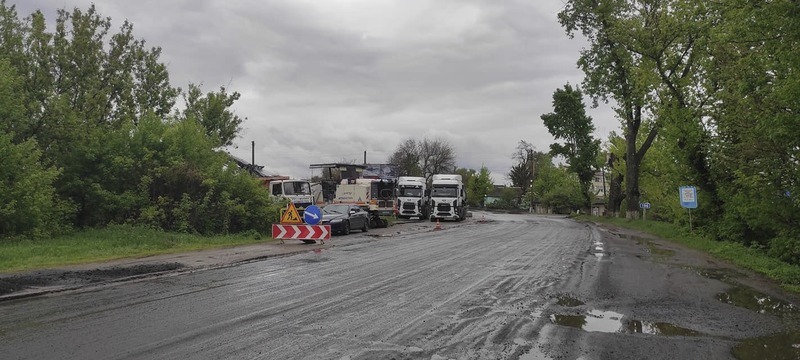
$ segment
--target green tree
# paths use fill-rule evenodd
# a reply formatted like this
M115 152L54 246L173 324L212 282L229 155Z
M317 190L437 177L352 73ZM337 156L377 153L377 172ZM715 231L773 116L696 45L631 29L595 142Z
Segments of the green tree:
M494 188L493 180L491 176L491 173L486 166L482 166L475 176L472 178L467 187L467 199L470 204L483 207L485 198Z
M420 166L420 152L417 141L411 138L409 138L398 145L388 160L388 163L398 166L403 176L415 176L420 177L424 175Z
M534 158L535 151L532 145L524 140L520 140L516 150L512 156L512 160L515 161L506 177L511 181L512 186L519 187L525 192L530 188L533 180L535 159Z
M402 172L411 176L419 176L424 177L429 180L435 174L442 174L451 173L456 169L455 162L455 152L451 144L442 138L425 138L420 141L409 138L399 144L387 161L391 164L399 166Z
M534 183L534 192L536 200L552 211L558 213L567 213L579 209L583 203L583 198L577 176L563 167L558 167L554 166L551 159L544 161L537 168L538 175Z
M461 168L457 168L455 172L455 174L461 175L462 176L462 180L466 187L468 188L470 183L472 183L473 179L477 176L478 172L474 169Z
M233 113L230 109L234 102L240 98L240 94L236 92L228 94L226 88L222 86L218 92L210 92L204 95L198 85L190 84L188 92L184 94L184 100L186 104L186 108L183 113L184 118L196 121L204 127L209 137L215 140L217 147L230 146L240 130L243 119Z
M602 165L605 169L605 172L608 183L607 201L608 207L607 212L613 216L618 216L622 208L623 202L625 195L623 189L625 170L625 165L624 158L626 153L625 146L626 146L625 139L621 137L614 132L611 132L602 152Z
M573 89L571 85L566 84L563 89L557 89L553 95L553 102L554 112L542 115L541 118L550 133L557 140L563 140L564 144L555 143L551 145L551 154L564 156L569 165L569 169L576 174L580 182L584 209L589 209L591 205L590 187L594 178L596 158L599 150L599 141L592 136L594 129L591 117L586 115L581 92L579 88Z
M59 209L55 196L55 192L52 185L58 174L58 170L51 168L45 168L39 162L41 153L32 139L19 144L13 144L11 135L0 131L0 156L3 160L0 164L0 237L16 235L29 235L40 236L49 234L52 226L59 226Z
M626 164L625 185L627 212L627 217L633 218L638 215L639 190L639 168L641 161L657 135L659 127L653 120L646 117L645 107L648 94L652 89L653 74L641 70L643 63L642 57L627 47L624 40L642 35L622 26L625 15L640 14L632 3L627 1L605 2L601 3L595 0L569 0L559 15L559 20L571 38L578 31L589 40L590 46L582 50L578 64L585 74L584 88L595 101L613 98L616 103L615 111L622 121L626 147L625 159ZM641 131L648 135L641 144L637 143Z
M800 26L797 20L800 13L800 5L792 1L758 2L735 0L716 4L712 8L722 20L711 29L714 42L711 48L712 65L708 67L709 89L713 89L715 109L709 114L709 122L713 127L714 141L700 153L711 160L712 176L719 186L719 194L725 213L712 231L721 238L761 246L775 246L774 253L797 253L793 250L800 242L800 202L797 196L800 192L800 129L797 125L800 114L800 60L797 50L800 46ZM800 262L800 258L794 256L793 262ZM771 239L777 239L774 245Z

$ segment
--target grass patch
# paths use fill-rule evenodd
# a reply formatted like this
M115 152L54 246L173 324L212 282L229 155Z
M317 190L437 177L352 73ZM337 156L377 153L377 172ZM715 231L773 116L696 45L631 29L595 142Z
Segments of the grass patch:
M783 288L793 292L800 293L800 266L791 265L780 260L769 256L763 250L747 247L738 243L716 241L696 232L691 234L687 229L674 224L655 221L630 220L619 218L611 218L582 215L574 219L614 225L620 227L637 230L654 235L660 238L682 244L690 248L705 251L720 259L728 261L738 266L755 271L779 283Z
M171 233L146 228L123 225L117 225L101 229L88 229L71 234L48 239L32 240L0 240L0 270L5 272L38 269L68 265L97 262L116 259L141 257L153 255L232 246L273 241L269 236L260 241L261 236L255 232L243 234L222 236L202 236L189 234Z

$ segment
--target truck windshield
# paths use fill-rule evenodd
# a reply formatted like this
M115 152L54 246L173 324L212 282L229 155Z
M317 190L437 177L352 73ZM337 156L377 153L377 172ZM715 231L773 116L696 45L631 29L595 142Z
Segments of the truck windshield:
M284 195L311 195L310 186L308 182L285 182L284 185Z
M457 187L434 186L432 190L431 196L434 197L457 197L458 195L458 191Z
M398 196L407 197L422 197L422 189L420 188L400 187L399 190Z

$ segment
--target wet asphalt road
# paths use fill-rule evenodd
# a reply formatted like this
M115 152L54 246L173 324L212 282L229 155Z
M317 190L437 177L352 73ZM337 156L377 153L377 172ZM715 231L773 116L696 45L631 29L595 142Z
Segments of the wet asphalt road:
M231 267L146 279L82 291L0 303L0 353L3 359L477 359L733 359L731 349L743 340L786 330L786 321L781 314L762 313L719 301L719 295L731 287L729 283L697 275L704 269L722 266L698 253L656 246L650 241L605 231L563 218L486 214L487 222L479 224L477 217L463 223L445 223L442 231L373 238L356 234L332 240L338 245L325 251L264 260Z

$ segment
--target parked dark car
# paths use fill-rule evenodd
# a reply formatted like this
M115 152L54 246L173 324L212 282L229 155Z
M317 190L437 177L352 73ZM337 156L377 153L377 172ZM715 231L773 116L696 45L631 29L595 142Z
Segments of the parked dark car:
M346 235L350 233L351 229L359 229L363 232L368 231L369 223L369 214L360 207L356 205L338 204L330 204L322 207L322 219L321 224L331 226L331 231L335 234L342 234Z

